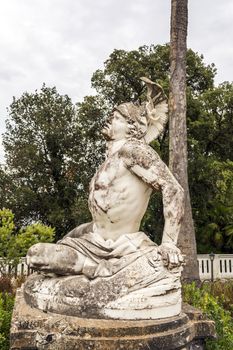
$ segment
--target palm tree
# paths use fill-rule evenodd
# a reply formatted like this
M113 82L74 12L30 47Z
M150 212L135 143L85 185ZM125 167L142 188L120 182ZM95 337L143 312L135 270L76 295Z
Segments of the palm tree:
M195 232L192 214L189 191L187 167L187 138L186 115L186 62L187 40L188 12L188 0L171 0L171 26L170 33L171 37L170 41L171 49L170 58L171 72L169 102L169 163L169 167L182 186L185 192L185 213L180 232L178 242L178 246L186 257L186 264L183 273L183 279L188 280L198 280L199 278L196 247Z

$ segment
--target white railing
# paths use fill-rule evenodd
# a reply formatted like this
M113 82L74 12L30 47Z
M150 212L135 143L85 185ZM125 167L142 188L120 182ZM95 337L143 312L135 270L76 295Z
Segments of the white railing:
M228 279L233 278L233 254L215 254L212 263L209 254L198 254L197 258L198 260L200 279L203 280L210 280L213 278L214 280L219 279ZM0 265L5 274L9 274L16 277L19 276L32 274L33 270L28 267L26 263L26 257L21 258L19 263L16 267L12 267L10 264L4 265L4 260L0 258ZM1 275L1 270L0 273Z
M212 280L221 279L227 279L232 278L233 280L233 254L217 254L213 255L213 259L211 262L210 255L208 254L200 254L196 257L198 258L199 270L200 279L203 280L209 280L214 279Z
M13 265L9 263L5 264L3 258L0 258L0 275L5 274L11 275L15 277L21 276L25 275L26 276L32 273L33 271L32 269L27 266L25 257L22 257L17 265L18 266Z

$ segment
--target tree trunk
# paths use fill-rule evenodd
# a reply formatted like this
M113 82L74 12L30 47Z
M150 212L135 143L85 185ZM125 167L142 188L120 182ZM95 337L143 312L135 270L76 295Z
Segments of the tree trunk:
M169 167L185 191L185 212L178 240L178 246L185 255L186 264L183 273L183 279L188 280L195 280L199 279L196 247L194 223L193 222L188 183L187 160L187 138L186 115L186 56L187 46L186 42L187 38L188 10L188 0L171 0L171 51L170 56L171 74L169 100Z

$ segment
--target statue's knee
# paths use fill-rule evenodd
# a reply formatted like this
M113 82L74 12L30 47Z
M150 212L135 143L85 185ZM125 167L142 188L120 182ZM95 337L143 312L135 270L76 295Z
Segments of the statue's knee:
M27 256L34 256L43 255L43 251L44 252L46 247L44 246L47 244L43 243L37 243L30 247L27 253Z
M28 253L27 251L26 262L27 264L32 267L43 266L47 266L48 264L48 260L51 255L50 253L46 251L46 243L38 243L29 248Z

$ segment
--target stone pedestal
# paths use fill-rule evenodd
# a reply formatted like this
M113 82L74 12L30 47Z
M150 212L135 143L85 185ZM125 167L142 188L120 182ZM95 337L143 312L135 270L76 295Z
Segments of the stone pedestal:
M11 332L11 350L121 350L158 350L187 349L192 350L203 349L204 339L208 337L214 337L215 333L214 322L203 318L202 314L198 311L192 308L185 306L182 313L178 316L159 320L141 320L135 321L88 319L43 312L27 305L20 290L17 294L15 306L13 314Z

